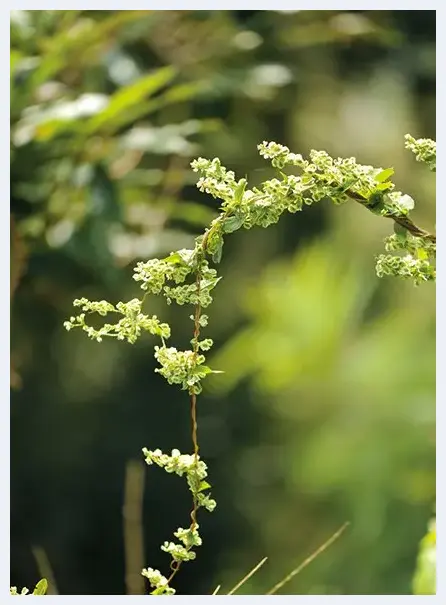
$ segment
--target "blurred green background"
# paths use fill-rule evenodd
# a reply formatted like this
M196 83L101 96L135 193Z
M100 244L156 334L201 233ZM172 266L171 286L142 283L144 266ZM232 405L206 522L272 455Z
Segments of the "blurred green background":
M312 148L382 167L394 166L396 186L418 201L413 218L423 227L435 229L435 178L404 149L403 134L435 138L435 11L11 11L11 585L33 586L42 574L54 579L60 594L132 594L145 590L139 568L150 565L167 573L169 557L158 549L177 527L187 524L190 502L185 482L143 465L141 447L191 451L188 398L154 373L153 342L148 338L133 346L108 340L100 345L62 328L76 297L127 301L139 293L131 275L137 260L160 256L190 244L216 214L217 202L198 192L189 163L194 157L220 157L223 164L256 185L272 175L255 146L265 139L279 142L304 155ZM263 594L346 521L351 523L343 537L284 589L285 594L409 594L420 539L424 535L435 497L435 291L432 285L417 288L397 280L377 280L373 258L383 251L382 239L392 231L391 224L352 204L334 208L324 201L267 229L236 233L227 239L207 335L216 340L210 364L226 373L209 379L198 406L201 453L208 463L217 510L200 518L204 543L195 562L184 566L175 583L179 594L210 594L217 584L226 592L265 555L270 560L240 591L246 594ZM185 347L191 337L187 309L166 306L154 299L150 309L172 325L174 346Z

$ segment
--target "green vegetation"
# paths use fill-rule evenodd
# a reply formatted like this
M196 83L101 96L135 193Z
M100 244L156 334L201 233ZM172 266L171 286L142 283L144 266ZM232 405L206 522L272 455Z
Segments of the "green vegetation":
M179 528L175 534L181 543L165 542L161 549L172 556L172 574L167 578L155 569L150 568L142 570L153 589L152 594L176 594L171 582L183 561L195 560L196 554L192 549L203 544L198 531L197 512L201 506L212 512L217 503L204 492L212 486L206 481L208 466L200 459L197 429L197 397L202 391L202 382L207 376L217 372L205 364L205 353L213 346L210 338L200 339L201 330L208 325L209 316L201 312L212 303L211 292L220 280L215 269L209 267L207 255L217 264L221 261L225 235L242 228L249 229L257 225L265 228L277 222L284 212L298 212L305 206L329 197L337 205L352 199L358 201L372 212L395 222L395 235L386 239L387 251L405 251L404 257L391 255L378 257L376 271L378 276L389 275L412 279L415 285L435 279L436 236L414 225L409 214L414 207L413 198L393 190L393 183L388 181L394 170L358 165L354 158L333 160L326 152L311 151L311 162L278 143L264 143L258 146L261 155L272 162L273 167L281 171L287 166L296 166L302 170L298 177L280 172L281 180L276 178L265 182L259 188L247 189L247 179L236 180L234 173L224 168L218 158L211 161L200 158L192 163L192 168L201 175L197 187L202 191L222 200L220 213L203 235L196 238L194 249L173 251L167 258L138 263L133 276L145 293L143 298L112 304L104 300L95 303L84 298L73 301L84 312L64 323L67 331L79 326L91 339L101 342L106 335L134 344L141 333L148 332L161 338L161 346L155 346L155 358L161 366L155 369L170 385L177 384L190 395L193 454L185 455L175 448L170 456L159 450L143 450L147 464L156 464L168 472L186 476L193 500L190 528ZM170 326L141 312L149 294L165 296L169 305L173 300L179 305L191 305L194 311L190 318L194 324L191 350L180 351L165 344L171 333ZM421 139L416 141L407 134L407 146L435 172L436 146L433 141ZM421 553L415 586L417 593L436 582L430 567L426 572L426 559L432 560L431 552L424 547ZM123 316L116 325L108 323L96 330L85 322L86 313L103 316L115 312ZM432 531L425 540L432 544Z

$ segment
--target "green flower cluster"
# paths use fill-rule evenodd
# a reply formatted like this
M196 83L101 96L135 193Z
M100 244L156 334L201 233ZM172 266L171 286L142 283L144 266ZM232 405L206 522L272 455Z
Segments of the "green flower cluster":
M183 454L177 449L173 449L170 456L158 449L153 451L144 448L143 453L148 465L156 464L169 473L174 473L180 476L186 475L188 485L196 503L196 508L204 507L211 512L216 508L216 502L207 494L203 493L212 486L205 480L207 476L207 465L201 460L199 456ZM181 543L165 541L160 549L172 556L173 562L180 563L196 559L196 554L193 548L202 545L202 540L199 534L199 523L194 523L188 528L178 528L174 535ZM148 578L153 590L152 594L174 594L175 592L168 584L167 580L159 571L150 568L142 570L142 574Z
M416 139L407 133L405 139L405 144L406 148L412 151L416 156L417 161L426 163L431 171L436 172L436 142L430 139Z
M377 260L376 269L377 274L380 278L385 275L389 275L412 279L416 286L425 281L435 281L436 277L435 261L436 257L436 243L425 239L425 238L414 236L396 224L394 234L385 239L385 244L386 250L390 252L399 251L406 253L402 256L386 255L380 255Z
M162 368L156 368L155 372L159 373L167 380L169 384L180 384L183 390L188 390L190 393L199 394L202 390L201 380L211 373L217 373L204 364L205 356L197 353L191 350L179 351L173 347L161 347L155 346L155 357L160 364ZM204 350L208 349L212 344L212 339L206 339L202 341L198 341L198 346Z
M89 300L84 298L74 300L73 305L82 308L83 313L77 316L72 316L69 321L64 321L64 326L68 331L75 327L79 327L86 332L88 337L98 342L102 341L103 337L114 337L120 340L127 340L130 344L134 344L143 331L160 337L163 341L170 337L170 328L168 324L164 323L160 323L156 315L150 317L142 313L142 301L136 298L126 303L120 302L115 306L104 300L98 302ZM106 323L101 328L96 329L91 326L87 325L85 321L86 313L97 313L102 316L106 316L110 312L117 313L123 316L117 323L113 324Z
M200 190L222 199L222 213L212 224L207 233L207 250L216 262L220 261L224 235L242 227L248 229L256 225L264 227L277 222L283 213L301 211L304 205L309 205L327 198L340 205L350 199L359 203L375 214L394 220L396 227L401 229L395 239L386 241L387 251L404 251L404 256L380 255L377 260L376 271L378 276L390 275L412 279L415 285L435 279L435 237L416 226L409 217L415 203L409 195L394 190L394 184L388 180L393 174L393 168L384 169L357 163L355 157L334 159L324 151L311 150L308 161L300 155L290 152L289 148L274 142L264 142L258 146L261 156L271 161L273 167L278 169L280 177L265 181L260 188L248 189L246 179L236 180L234 173L225 169L218 158L211 160L201 158L191 163L193 170L201 174L198 184ZM416 140L406 135L406 146L417 154L417 160L426 162L435 171L436 144L428 139ZM300 168L300 175L288 175L282 171L288 166Z
M153 451L144 448L143 451L147 465L155 464L162 468L169 473L174 473L180 476L186 475L187 482L190 490L197 502L198 507L206 508L210 513L216 508L216 502L203 492L212 486L205 480L208 475L206 463L201 460L199 456L185 454L181 454L179 450L173 449L170 456L157 449ZM181 530L185 532L191 530ZM199 526L195 525L195 529Z
M308 200L306 203L316 202L326 198L331 198L334 203L338 204L346 202L349 196L346 192L356 193L367 199L374 193L382 191L389 191L393 189L393 184L385 181L394 171L385 171L381 168L376 168L372 166L357 164L355 157L333 159L324 151L310 150L309 161L303 159L301 155L291 154L288 148L273 142L264 142L258 146L260 154L266 159L270 159L273 166L281 170L286 166L297 166L303 171L300 180L305 183ZM283 180L287 182L290 178L283 174Z
M435 281L436 272L428 260L418 259L409 254L403 257L388 255L380 255L377 260L376 266L376 270L378 277L389 276L412 279L416 286L425 281Z
M141 283L142 290L147 291L153 294L159 294L162 290L166 281L173 281L178 284L183 283L188 275L192 272L194 260L194 250L183 249L173 253L164 259L153 259L146 262L139 262L134 269L134 280Z
M142 570L141 574L148 579L151 586L154 589L151 594L156 595L175 595L175 589L169 586L169 583L167 578L161 574L160 570L156 570L149 567Z

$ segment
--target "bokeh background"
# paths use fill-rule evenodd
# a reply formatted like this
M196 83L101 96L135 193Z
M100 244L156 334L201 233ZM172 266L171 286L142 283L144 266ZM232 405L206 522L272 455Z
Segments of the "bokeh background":
M141 447L190 450L188 398L154 373L153 344L149 336L133 346L111 340L98 344L75 332L68 334L61 324L71 315L73 298L128 300L139 294L131 272L136 262L188 246L217 213L216 201L197 191L189 162L196 157L221 157L222 163L255 185L273 174L255 148L261 140L275 140L304 155L313 147L380 167L394 166L396 186L416 199L415 221L426 228L435 229L435 178L404 149L404 134L435 139L435 11L34 11L11 11L11 585L32 586L44 574L60 594L134 594L145 591L140 567L153 566L167 573L169 558L158 546L187 521L190 503L185 481L144 465ZM181 594L209 594L220 583L224 593L266 555L268 562L239 593L263 594L347 520L351 525L341 538L283 590L287 594L409 594L418 549L435 501L435 286L415 287L398 280L377 280L373 261L393 226L352 203L336 208L323 201L268 228L228 236L207 334L216 340L210 364L226 373L209 379L198 406L201 453L208 463L217 510L200 518L204 543L195 562L184 566L174 585ZM172 325L174 345L185 346L190 338L189 311L153 300L150 309Z

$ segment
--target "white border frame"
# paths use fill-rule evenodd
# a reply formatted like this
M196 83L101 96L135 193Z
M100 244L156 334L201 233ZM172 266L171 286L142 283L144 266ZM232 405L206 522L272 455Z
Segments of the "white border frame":
M291 0L270 2L264 0L237 2L224 0L186 2L163 0L161 10L209 10L210 4L213 10L296 10L296 6L301 10L356 10L360 9L381 10L420 10L420 3L415 0L408 0L397 2L371 2L345 1L338 4L321 0ZM2 74L9 73L9 11L18 9L45 10L69 9L69 4L74 9L83 8L87 10L132 9L160 10L152 9L149 2L133 1L130 6L115 0L100 0L83 7L83 2L72 0L62 3L52 1L39 4L29 0L16 3L7 0L5 9L0 9L3 17L0 21L1 41L5 51L1 53ZM1 483L9 485L9 343L5 337L10 335L8 306L10 297L5 294L0 300L1 308L2 335L0 352L1 366L1 408L2 420L0 424L1 438ZM441 313L437 318L437 419L437 458L445 460L446 440L446 383L445 379L446 349L445 335L446 315ZM412 595L310 596L288 595L268 597L277 600L296 600L300 605L317 604L345 605L346 600L363 605L374 603L397 605L407 603ZM444 2L432 2L423 10L437 10L437 50L438 64L442 66L438 73L437 108L446 107L444 66L446 62L446 10ZM0 208L1 215L0 259L1 283L9 285L9 211L6 204L9 199L9 183L4 176L1 182L3 193ZM0 594L9 594L9 499L1 504L1 527ZM445 516L445 489L437 478L437 535L440 539L437 543L437 560L444 562L437 567L446 570L446 562L443 527ZM1 99L2 108L1 165L7 167L9 158L9 102L9 89L5 76ZM440 308L446 309L445 285L441 271L445 254L441 237L438 253L439 278L437 282L437 294ZM443 111L437 110L437 138L440 142L438 157L438 174L442 174L445 156L441 152L446 121ZM446 602L446 580L440 572L437 579L437 595L417 597L420 603ZM446 232L446 200L441 198L437 207L437 232ZM88 604L90 595L68 596L52 596L59 601ZM93 597L98 602L111 603L122 603L128 596L102 595ZM211 596L176 596L185 603L207 600ZM266 596L221 596L226 599L240 598L252 604ZM139 599L147 599L142 594Z

